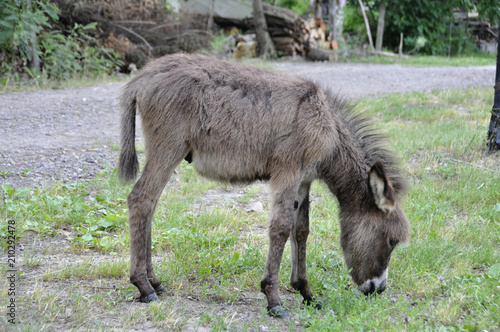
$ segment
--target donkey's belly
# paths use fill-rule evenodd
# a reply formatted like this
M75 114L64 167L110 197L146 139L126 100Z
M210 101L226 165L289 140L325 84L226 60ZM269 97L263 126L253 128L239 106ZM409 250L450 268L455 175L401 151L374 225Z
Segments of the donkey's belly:
M267 162L256 158L235 155L229 156L226 154L223 156L205 154L193 153L193 162L198 173L208 178L219 181L238 183L244 182L245 183L252 182L258 180L268 180L270 175L267 169Z

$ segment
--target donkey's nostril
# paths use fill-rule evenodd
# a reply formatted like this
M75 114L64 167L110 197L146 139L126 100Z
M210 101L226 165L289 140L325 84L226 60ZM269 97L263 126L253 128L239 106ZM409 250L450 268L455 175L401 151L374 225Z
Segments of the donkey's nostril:
M358 285L358 289L366 295L372 294L372 293L376 292L379 294L383 292L385 290L387 282L388 273L388 269L387 269L378 277L373 277L367 280L362 284Z
M377 293L380 294L385 290L387 281L385 280L383 280L381 284L379 286L377 290Z
M368 284L367 284L365 289L364 291L364 295L369 295L373 293L376 289L374 281L370 279Z
M376 279L370 279L363 285L358 287L360 291L361 291L367 296L374 293L380 294L381 293L385 290L386 286L386 280L383 280L379 285Z

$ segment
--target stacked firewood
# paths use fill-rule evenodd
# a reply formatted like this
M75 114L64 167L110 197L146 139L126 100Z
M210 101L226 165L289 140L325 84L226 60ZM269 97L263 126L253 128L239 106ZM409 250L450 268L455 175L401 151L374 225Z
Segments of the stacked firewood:
M263 2L263 8L269 33L279 56L308 56L311 50L315 50L311 53L323 52L323 48L328 48L328 44L326 41L326 24L320 19L306 20L291 10L286 8L276 7ZM254 35L255 31L253 21L250 17L242 20L228 19L221 17L213 18L217 24L222 27L226 27L237 26L246 35Z
M284 56L305 55L307 48L307 42L309 38L309 27L303 19L297 14L291 10L285 8L275 7L269 4L263 3L264 14L266 18L269 33L274 43L276 49L279 55Z

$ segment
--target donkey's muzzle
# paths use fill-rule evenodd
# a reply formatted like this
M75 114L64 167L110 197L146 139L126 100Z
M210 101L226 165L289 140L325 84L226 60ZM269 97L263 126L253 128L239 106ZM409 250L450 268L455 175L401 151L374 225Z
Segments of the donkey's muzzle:
M366 295L369 295L375 293L379 294L383 292L385 290L387 282L388 274L388 269L386 269L379 277L371 278L366 281L361 285L358 286L358 289Z

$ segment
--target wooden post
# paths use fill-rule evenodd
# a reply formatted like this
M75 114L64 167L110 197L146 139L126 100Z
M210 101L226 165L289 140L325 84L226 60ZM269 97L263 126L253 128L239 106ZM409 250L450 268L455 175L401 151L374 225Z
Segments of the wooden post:
M492 152L500 150L500 33L498 37L497 52L497 56L496 73L494 91L494 100L488 132L487 139L487 149L485 153L486 155ZM500 23L499 26L500 29Z
M401 32L400 37L399 51L398 55L399 53L399 57L401 57L403 54L403 36L404 38L403 32Z
M372 52L374 49L373 41L372 37L368 19L366 14L364 5L361 0L358 0L358 1L360 5L366 28L369 41L371 48Z

